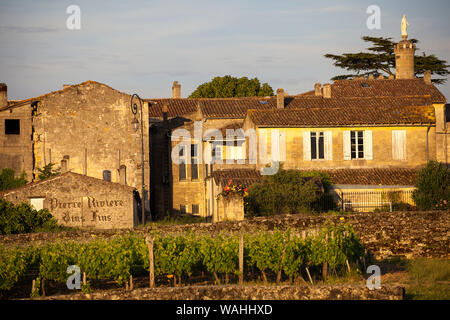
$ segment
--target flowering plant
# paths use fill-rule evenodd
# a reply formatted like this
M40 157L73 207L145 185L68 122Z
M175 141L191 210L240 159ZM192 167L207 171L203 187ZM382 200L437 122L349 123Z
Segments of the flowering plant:
M248 195L248 189L240 184L238 185L233 184L232 180L231 178L225 186L224 185L222 192L218 195L218 199L221 195L223 197L227 197L233 194L240 195L244 197Z

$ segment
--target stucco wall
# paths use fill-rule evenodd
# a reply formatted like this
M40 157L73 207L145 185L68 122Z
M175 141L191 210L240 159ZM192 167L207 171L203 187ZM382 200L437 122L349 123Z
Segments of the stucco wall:
M267 153L270 159L271 153L271 134L272 130L278 130L286 134L286 159L284 163L284 169L350 168L389 167L409 167L413 168L427 164L427 127L355 127L353 128L291 128L269 129L257 128L258 137L262 129L267 131ZM343 149L343 131L348 131L351 130L372 130L373 160L344 160ZM303 132L310 131L316 132L323 131L332 131L332 160L319 160L305 161L303 158ZM406 160L393 160L392 153L392 130L406 130ZM436 132L435 127L431 127L428 134L428 151L430 160L436 159Z

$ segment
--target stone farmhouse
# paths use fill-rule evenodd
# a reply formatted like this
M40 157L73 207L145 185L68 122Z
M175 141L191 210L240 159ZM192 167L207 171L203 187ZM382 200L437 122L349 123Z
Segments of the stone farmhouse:
M235 183L247 186L261 180L263 172L275 163L281 163L285 169L322 170L330 174L337 190L407 190L413 188L416 171L432 159L448 163L446 97L431 83L431 75L428 71L423 78L414 78L414 44L405 39L395 46L397 78L359 78L335 81L330 84L315 84L311 91L299 94L289 94L280 88L273 97L258 97L195 99L181 97L181 86L176 80L172 86L173 98L155 99L144 99L144 146L144 161L146 209L156 218L171 212L188 213L205 217L214 216L220 205L215 199L230 178ZM140 133L132 128L134 116L130 110L130 95L93 81L89 81L76 85L66 86L61 90L22 101L7 101L6 85L0 86L0 168L11 168L18 172L25 171L29 178L37 179L37 169L49 163L60 163L62 170L130 186L139 190L142 183ZM255 153L253 145L256 140L258 146Z

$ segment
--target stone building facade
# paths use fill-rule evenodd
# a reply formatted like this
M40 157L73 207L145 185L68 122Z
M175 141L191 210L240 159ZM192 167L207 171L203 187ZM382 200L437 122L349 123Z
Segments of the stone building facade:
M327 171L335 180L338 190L412 190L416 172L430 160L436 160L448 164L449 149L446 99L432 83L430 73L426 72L424 78L414 78L414 45L405 39L394 48L397 53L397 78L374 77L335 81L330 84L314 84L314 90L296 95L289 95L282 89L278 89L275 97L196 99L183 99L179 97L180 83L174 83L174 95L172 99L159 99L157 106L150 111L155 127L165 126L164 145L169 154L183 155L184 160L182 164L170 163L165 173L166 187L164 191L166 201L163 207L165 212L178 212L212 216L217 209L216 198L224 184L216 178L217 174L226 177L221 181L245 181L248 186L261 176L261 170L273 161L278 161L287 169ZM257 143L264 141L265 150L257 149L255 162L250 152L249 130L255 130ZM223 134L221 138L195 135L196 127L201 126L203 133L214 128ZM183 152L178 151L182 138L173 139L174 131L179 133L181 128L190 140L184 143ZM274 132L280 145L272 155L272 141ZM207 163L213 158L223 163ZM253 179L246 181L245 176L250 173ZM349 175L353 177L352 181L342 178ZM232 130L231 136L227 137L226 130ZM245 137L236 133L240 128ZM226 163L227 159L233 160L234 164ZM399 180L391 179L398 174ZM201 161L193 165L192 160ZM160 210L160 206L155 206L155 210Z
M140 130L135 131L132 124L135 117L130 108L131 96L100 83L91 80L77 85L67 85L61 90L26 100L12 102L0 109L1 127L11 118L20 120L20 135L6 135L2 129L0 141L4 142L0 154L0 168L14 168L17 174L24 169L29 180L36 181L39 169L52 162L64 170L134 187L141 191L142 179L142 170L144 169L146 194L145 199L147 211L149 211L148 193L150 176L148 122L144 120L144 168L141 161L141 137ZM143 103L143 119L148 119L148 103ZM139 109L136 118L140 122Z
M107 181L71 172L67 172L42 181L31 183L21 187L2 192L0 196L9 201L16 204L24 202L31 204L37 210L47 208L61 225L72 227L107 229L132 228L138 224L137 203L134 196L135 188L117 183Z

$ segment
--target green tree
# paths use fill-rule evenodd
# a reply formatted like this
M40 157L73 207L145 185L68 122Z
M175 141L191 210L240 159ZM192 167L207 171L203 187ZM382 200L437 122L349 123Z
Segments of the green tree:
M376 77L380 75L387 76L395 75L395 60L394 45L396 44L391 37L386 38L382 37L373 37L365 36L361 39L371 45L367 48L368 52L350 53L344 53L340 55L330 54L325 54L325 57L334 60L333 65L354 73L341 75L332 78L331 80L336 80L352 78L356 76L364 76L373 75ZM447 61L440 59L433 54L428 55L424 52L415 56L415 72L416 76L423 75L426 70L430 70L432 74L440 76L440 78L431 79L434 83L441 84L446 82L446 78L449 73ZM416 39L409 39L412 43L416 44L420 41Z
M450 209L450 176L448 168L443 164L436 161L430 161L425 168L419 171L416 186L412 196L418 208L422 210L446 210Z
M7 168L3 168L1 173L0 176L0 190L6 190L14 188L19 187L26 184L27 183L26 176L25 172L21 172L23 173L17 178L15 176L15 171L11 169Z
M59 174L60 172L60 168L56 169L53 169L54 163L50 163L41 168L37 168L37 169L39 172L38 177L40 180L44 180L48 178Z
M238 78L227 75L222 77L215 77L210 81L199 85L195 91L191 93L190 98L216 98L239 97L262 96L272 96L274 93L272 88L266 83L261 84L257 78L249 79L245 77Z

